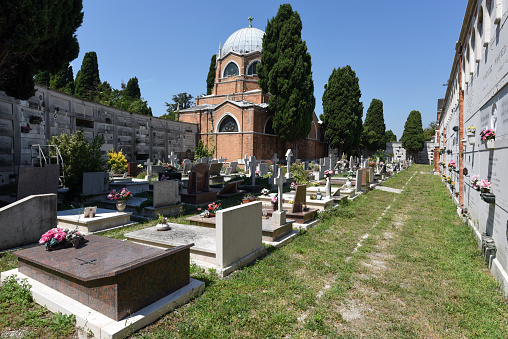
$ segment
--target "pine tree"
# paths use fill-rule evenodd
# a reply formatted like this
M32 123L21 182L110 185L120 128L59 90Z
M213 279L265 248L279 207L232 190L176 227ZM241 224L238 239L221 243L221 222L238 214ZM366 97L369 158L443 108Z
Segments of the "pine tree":
M131 98L137 99L141 98L141 95L137 77L136 77L129 79L124 92L125 95Z
M386 145L385 136L385 127L383 112L383 102L378 99L372 99L371 103L367 111L365 121L363 125L363 139L364 147L371 151L375 151L380 149L384 150Z
M311 57L307 50L306 42L301 39L302 22L299 14L292 10L291 4L282 4L279 9L276 16L268 22L263 40L261 56L261 62L257 67L260 88L264 91L271 94L269 101L269 110L274 113L273 127L280 139L291 143L294 154L298 158L298 150L300 141L309 135L315 106L314 87L311 68Z
M414 110L410 112L410 113L406 121L404 128L403 134L401 139L403 148L412 155L413 159L417 159L416 158L417 153L423 149L424 145L424 135L422 125L421 115L419 111Z
M34 75L41 71L57 72L66 64L77 57L79 53L79 46L75 33L83 21L82 0L2 0L0 14L0 90L5 91L7 95L20 99L27 99L35 94L34 83Z
M100 81L97 57L96 52L87 52L84 56L81 67L76 76L75 83L75 95L88 99L92 99L97 91Z
M359 146L361 138L363 126L362 127L363 104L360 100L361 94L358 77L348 64L347 66L333 70L326 85L322 100L323 100L323 120L325 128L325 138L332 148L338 149L338 155L344 152L349 153Z
M34 82L48 87L50 86L50 83L51 75L49 71L42 71L37 74L36 74L34 78Z
M216 54L214 54L211 59L209 70L207 77L207 95L213 94L212 93L214 86L215 81L216 65Z

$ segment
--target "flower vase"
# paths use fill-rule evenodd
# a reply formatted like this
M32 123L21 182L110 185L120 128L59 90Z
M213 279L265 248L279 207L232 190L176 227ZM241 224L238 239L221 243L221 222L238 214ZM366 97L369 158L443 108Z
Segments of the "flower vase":
M126 207L126 200L117 200L116 203L116 207L118 211L119 212L123 212Z
M214 212L210 212L209 215L209 217L215 217L216 215Z
M468 139L468 143L471 145L474 145L475 143L475 133L469 133L468 131L467 135Z
M486 148L492 150L494 149L495 145L495 139L487 139L486 142Z

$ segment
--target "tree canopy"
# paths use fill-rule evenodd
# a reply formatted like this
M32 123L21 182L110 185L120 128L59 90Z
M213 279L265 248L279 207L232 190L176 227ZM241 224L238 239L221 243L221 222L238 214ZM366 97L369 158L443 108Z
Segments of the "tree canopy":
M184 92L172 96L173 103L164 102L167 107L168 107L166 111L167 113L161 116L163 118L173 120L177 120L177 113L179 109L184 109L189 108L194 106L193 96Z
M392 130L387 130L385 133L385 138L386 142L395 142L397 141L397 137L396 136L393 132Z
M434 138L436 129L437 129L438 123L437 121L433 121L429 123L429 124L424 130L424 140L426 141L430 141L433 136Z
M137 77L134 77L130 79L129 80L124 91L124 95L134 99L139 99L141 98L141 94L139 86Z
M360 101L361 93L359 85L359 79L349 65L333 70L326 85L322 100L323 100L323 120L325 128L325 138L332 148L338 149L338 154L345 152L350 153L359 146L362 133L362 129L363 103Z
M424 137L422 125L421 115L419 111L413 109L410 113L406 121L404 128L403 134L401 139L402 143L402 147L413 156L413 159L417 159L416 158L417 153L423 149L424 145Z
M84 55L81 67L76 76L75 83L75 95L87 99L93 100L93 98L97 93L97 89L101 81L100 81L98 64L96 52L90 51L92 52L88 52Z
M371 151L375 151L380 149L384 150L386 145L385 134L385 129L386 127L384 122L383 107L383 102L378 99L372 99L371 103L367 111L366 117L363 126L363 139L364 147Z
M20 99L27 99L35 94L34 83L34 75L41 71L57 72L66 64L77 57L79 53L79 45L75 33L78 27L80 27L83 19L82 0L2 0L0 15L0 89L10 96Z
M211 59L210 64L209 71L207 77L207 90L206 94L208 95L212 94L212 93L214 86L215 81L216 65L216 54L214 54Z
M126 94L126 89L121 90L112 88L108 82L105 81L97 87L97 93L93 100L102 104L105 105L132 112L145 115L152 116L152 112L151 107L148 106L147 101L144 101L142 97L134 98Z
M279 7L277 14L268 22L263 39L261 57L261 63L257 66L258 82L263 91L271 94L269 101L269 110L274 113L273 126L274 130L282 141L291 142L295 157L298 157L298 150L300 141L309 135L315 106L314 87L311 68L311 57L307 50L306 42L301 39L302 22L299 13L292 10L291 4L284 4Z

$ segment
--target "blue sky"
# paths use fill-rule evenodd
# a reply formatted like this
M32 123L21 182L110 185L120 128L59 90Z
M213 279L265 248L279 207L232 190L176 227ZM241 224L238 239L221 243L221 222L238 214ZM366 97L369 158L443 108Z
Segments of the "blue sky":
M445 84L450 74L454 55L454 47L459 35L467 0L385 1L374 0L356 1L290 1L294 10L300 14L303 24L302 37L306 42L311 55L317 115L322 114L322 98L324 87L333 69L349 64L358 76L364 108L364 118L372 98L383 100L385 124L400 138L410 110L420 110L424 128L436 118L437 99L445 96ZM84 20L77 33L81 53L72 63L75 75L79 70L84 54L92 50L97 53L101 81L107 81L115 88L120 88L122 80L126 83L131 77L138 77L142 96L152 108L155 117L165 113L165 102L171 102L172 95L183 92L190 93L195 97L206 92L206 80L211 57L234 31L248 26L248 16L254 16L253 26L264 31L267 21L276 15L281 2L269 1L179 1L83 0Z

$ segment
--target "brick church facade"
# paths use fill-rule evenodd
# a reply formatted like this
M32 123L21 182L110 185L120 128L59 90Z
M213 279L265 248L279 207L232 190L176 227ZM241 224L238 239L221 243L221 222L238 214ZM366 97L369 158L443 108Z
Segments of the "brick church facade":
M212 94L196 98L196 106L180 111L179 121L198 124L198 137L209 149L216 147L215 157L224 157L232 161L252 155L259 159L271 159L276 152L280 159L291 145L281 141L272 129L273 116L268 107L269 94L263 94L258 84L256 68L261 59L262 38L265 33L257 28L247 27L237 31L230 36L217 55L215 83ZM324 132L314 112L310 134L300 142L299 159L315 159L327 156L328 148L324 140Z

